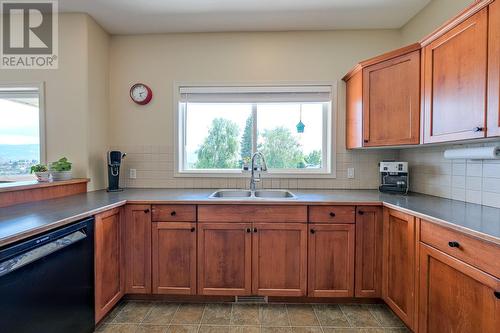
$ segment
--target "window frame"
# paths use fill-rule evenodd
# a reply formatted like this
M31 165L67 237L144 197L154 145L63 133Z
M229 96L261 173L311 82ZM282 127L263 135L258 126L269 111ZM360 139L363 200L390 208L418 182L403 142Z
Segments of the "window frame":
M237 169L209 169L189 170L183 169L184 160L185 124L186 123L185 114L181 108L181 95L179 91L181 87L252 87L269 86L273 87L286 86L295 86L299 87L308 86L331 86L331 101L329 111L323 112L323 131L322 150L326 153L325 164L325 168L319 169L270 169L266 172L262 173L262 178L336 178L336 130L338 102L338 85L336 81L317 81L315 82L290 82L229 83L216 82L212 83L174 82L173 91L174 128L173 132L175 146L174 153L174 177L181 177L242 178L250 178L250 172ZM255 152L255 145L258 138L254 137L257 130L257 122L254 120L252 134L252 148ZM255 107L251 107L254 115L257 111Z
M40 164L46 164L47 162L46 132L45 99L45 82L14 82L0 81L0 89L11 88L34 88L38 89L39 107L39 144ZM21 177L17 176L13 176L9 179L14 179L13 181L9 181L10 184L14 184L17 182L25 182L25 179L14 180Z

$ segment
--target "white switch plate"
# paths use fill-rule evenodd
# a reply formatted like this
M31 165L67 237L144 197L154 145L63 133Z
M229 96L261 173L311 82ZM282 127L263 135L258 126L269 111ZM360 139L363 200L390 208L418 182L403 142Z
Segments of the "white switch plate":
M354 170L354 168L348 168L347 171L347 177L348 179L352 179L355 178L354 173L355 175Z
M129 178L132 179L136 179L137 177L137 170L135 169L130 169L129 174Z

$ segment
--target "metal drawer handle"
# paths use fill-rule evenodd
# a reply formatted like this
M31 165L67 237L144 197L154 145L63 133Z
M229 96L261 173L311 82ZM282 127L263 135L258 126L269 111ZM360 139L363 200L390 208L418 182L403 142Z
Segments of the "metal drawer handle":
M449 242L448 243L449 247L455 248L459 248L460 246L461 245L457 242L455 241L451 241Z
M146 214L150 212L150 209L146 209L145 208L144 213L146 213Z
M257 231L257 228L255 228L253 229L254 233L257 233L258 229Z
M328 214L332 217L335 217L337 215L333 212L331 212Z
M359 216L360 215L363 215L364 213L364 211L360 211L362 210L358 211Z
M311 229L310 232L311 234L315 234L315 230L313 229Z
M252 232L251 231L251 228L247 228L246 231L248 233Z
M195 232L196 228L195 230L195 227L193 227L189 230L192 232Z
M500 299L500 291L494 291L494 294L497 299Z
M171 214L171 216L176 216L176 211L172 211Z
M482 132L486 129L483 127L477 126L479 127L475 127L474 130L474 132Z

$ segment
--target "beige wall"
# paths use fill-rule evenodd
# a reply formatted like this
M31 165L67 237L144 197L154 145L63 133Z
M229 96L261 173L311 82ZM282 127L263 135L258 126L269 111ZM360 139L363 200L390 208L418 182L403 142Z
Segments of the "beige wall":
M244 187L247 180L194 178L174 178L173 156L174 152L174 113L173 92L174 82L240 82L269 82L340 81L343 75L358 61L398 47L401 41L399 31L336 31L330 32L233 33L176 34L129 36L113 36L111 43L110 87L111 133L111 145L130 154L126 159L124 176L128 177L127 169L132 168L138 169L138 179L125 182L127 186L184 187ZM329 188L375 188L378 182L376 170L379 159L395 156L390 152L345 152L344 104L342 92L340 96L337 134L338 144L337 164L338 170L337 179L321 180L267 180L263 185L272 187ZM152 88L154 95L152 102L146 106L137 106L128 97L130 86L136 82L144 82ZM355 166L356 176L354 180L346 180L346 167Z
M87 176L93 180L89 183L88 190L101 189L107 187L106 158L106 153L109 147L109 139L108 135L109 123L109 53L110 37L91 17L87 16L87 37L88 45L87 49L88 59L88 77L87 81L88 91L87 134L88 145Z
M61 157L66 156L73 164L73 172L75 177L91 177L92 181L88 188L96 189L105 187L102 171L95 168L95 154L98 150L98 145L107 147L108 141L102 134L105 122L101 121L108 112L107 102L108 97L100 91L107 91L107 38L107 33L101 30L93 20L84 14L60 14L59 19L59 68L54 70L0 70L0 83L38 83L43 82L45 86L44 104L46 133L46 162L54 161Z
M454 16L474 2L474 0L432 0L428 5L408 22L401 30L402 40L404 45L413 43L418 41L425 36L433 31L446 21Z

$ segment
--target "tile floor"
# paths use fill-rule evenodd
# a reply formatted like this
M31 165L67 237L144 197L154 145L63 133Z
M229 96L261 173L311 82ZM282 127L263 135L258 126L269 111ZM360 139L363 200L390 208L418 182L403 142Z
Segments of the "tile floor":
M103 321L96 331L100 333L205 333L335 333L383 333L387 332L396 333L409 332L398 318L384 304L362 305L328 305L324 304L312 305L271 304L263 305L221 303L215 304L182 304L158 302L132 301L124 301L117 306Z

